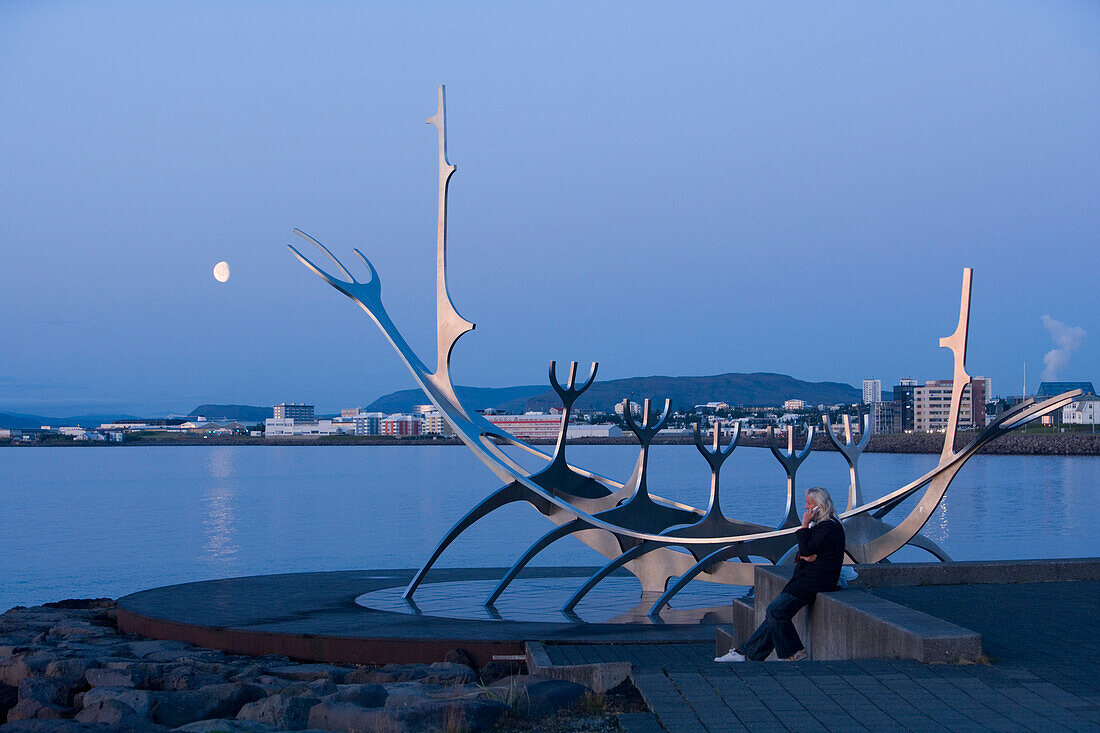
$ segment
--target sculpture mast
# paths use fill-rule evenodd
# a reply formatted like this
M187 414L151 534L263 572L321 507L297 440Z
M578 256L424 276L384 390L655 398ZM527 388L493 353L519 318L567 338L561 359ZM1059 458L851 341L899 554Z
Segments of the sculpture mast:
M446 138L445 85L438 86L438 107L434 116L427 118L426 122L435 126L438 133L438 205L437 238L437 363L433 378L438 387L447 391L457 406L458 401L454 393L449 372L450 353L459 337L474 328L475 324L464 319L456 310L450 298L447 287L446 264L447 196L450 177L457 168L447 161Z

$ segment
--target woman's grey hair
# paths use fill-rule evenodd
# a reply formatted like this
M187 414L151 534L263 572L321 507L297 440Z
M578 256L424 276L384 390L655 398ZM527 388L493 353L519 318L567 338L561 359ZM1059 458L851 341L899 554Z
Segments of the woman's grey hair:
M821 487L812 487L806 491L806 498L820 508L821 512L816 520L821 521L832 517L836 517L836 513L833 501L828 491Z

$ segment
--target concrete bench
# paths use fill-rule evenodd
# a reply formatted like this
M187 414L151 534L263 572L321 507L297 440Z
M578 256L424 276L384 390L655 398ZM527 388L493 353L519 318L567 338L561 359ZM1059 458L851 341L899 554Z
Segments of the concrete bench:
M924 662L961 662L978 660L982 653L980 635L970 630L866 592L860 588L898 586L963 585L1018 582L1050 582L1100 579L1100 561L1096 557L1046 560L884 564L855 566L860 576L846 589L819 594L813 605L797 614L793 622L812 659L909 658ZM721 655L748 637L763 620L767 605L778 595L793 573L793 566L755 568L755 598L733 601L732 628L717 631L716 652Z
M823 660L874 658L908 658L923 662L974 662L982 656L981 636L973 631L878 597L856 588L849 588L830 593L819 593L813 605L795 615L794 624L812 660ZM716 643L717 655L725 654L736 642L746 639L764 619L767 606L778 594L793 574L793 567L762 567L755 570L755 597L751 605L745 598L734 601L733 626L730 631L720 631Z

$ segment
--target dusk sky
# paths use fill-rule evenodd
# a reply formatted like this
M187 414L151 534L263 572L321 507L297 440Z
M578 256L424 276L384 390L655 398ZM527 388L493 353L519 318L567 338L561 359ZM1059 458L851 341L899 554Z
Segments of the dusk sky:
M1047 378L1100 381L1100 4L1093 2L590 3L144 2L7 2L0 4L0 295L0 411L60 416L92 412L185 413L200 403L314 403L322 413L362 404L415 383L366 314L303 267L286 249L298 226L351 265L358 246L379 269L384 303L425 362L434 363L436 134L423 120L435 112L437 84L447 84L451 184L449 243L450 289L459 313L479 326L454 349L455 383L485 387L543 383L549 359L601 362L600 378L769 371L815 382L950 378L952 357L937 342L955 329L963 267L974 267L969 372L992 377L994 394L1017 394ZM232 272L224 285L211 272L223 259Z

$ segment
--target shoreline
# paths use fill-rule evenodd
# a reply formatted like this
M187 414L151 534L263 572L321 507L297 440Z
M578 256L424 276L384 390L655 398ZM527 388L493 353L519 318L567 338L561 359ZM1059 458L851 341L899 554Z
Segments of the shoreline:
M118 628L118 601L103 598L68 600L31 607L17 606L0 614L0 731L133 731L143 733L294 730L333 731L489 730L501 732L589 730L604 733L620 730L619 715L649 710L630 681L600 693L579 683L529 673L526 660L494 660L478 664L458 645L433 662L371 665L312 662L279 654L254 655L127 633Z
M387 438L375 436L346 436L267 439L250 437L178 438L166 439L137 438L120 443L61 441L4 444L0 447L24 448L69 447L75 448L98 447L244 446L462 446L462 442L455 438ZM1032 434L1023 433L1004 436L980 450L981 455L1009 455L1100 456L1100 434L1084 433L1054 433ZM909 433L901 434L872 435L865 453L936 454L941 453L943 436L939 433ZM567 445L639 445L633 435L619 438L581 438L567 441ZM659 437L653 443L660 445L693 445L693 439L687 436ZM766 448L769 444L765 437L742 437L738 447ZM835 452L835 448L823 434L814 438L813 450ZM956 435L955 450L965 446L976 433L966 432ZM553 447L555 440L531 440L530 445ZM779 442L785 448L785 439Z

